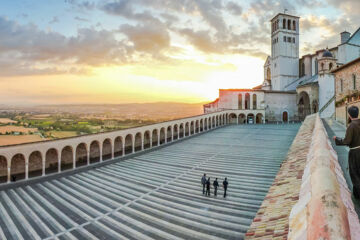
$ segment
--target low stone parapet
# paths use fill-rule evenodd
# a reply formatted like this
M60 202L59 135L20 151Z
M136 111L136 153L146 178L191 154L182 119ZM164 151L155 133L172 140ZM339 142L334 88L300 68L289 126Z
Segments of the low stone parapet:
M298 201L293 207L289 219L289 228L288 239L296 240L311 239L332 239L336 240L349 239L360 239L360 225L351 197L351 193L343 176L343 173L337 159L337 155L332 147L320 117L316 116L314 131L312 135L310 147L307 157Z

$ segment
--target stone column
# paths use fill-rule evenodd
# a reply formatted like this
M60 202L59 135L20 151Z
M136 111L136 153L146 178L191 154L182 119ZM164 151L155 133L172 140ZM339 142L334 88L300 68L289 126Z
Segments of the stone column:
M100 158L100 162L104 161L103 160L102 152L102 148L103 147L99 146Z
M113 142L112 149L112 153L111 158L114 159L115 157L115 142Z
M158 142L157 146L161 145L160 144L160 137L161 133L162 132L158 131Z
M141 147L142 152L144 149L144 138L142 138Z
M7 182L10 183L11 179L11 167L8 167L7 172Z
M150 148L152 148L152 132L150 135Z
M73 150L73 169L77 168L76 167L76 148L74 152Z
M125 156L125 142L123 139L122 144L122 156Z
M253 94L250 94L250 105L249 103L250 107L250 110L253 110Z
M42 176L45 176L46 160L46 154L42 156L45 156L42 161Z
M171 137L171 141L174 141L174 128L172 126Z
M246 109L245 108L245 105L246 95L244 94L242 94L242 110Z
M87 165L90 165L90 152L91 151L87 150Z
M61 160L62 154L60 151L60 155L58 159L58 171L60 174L61 170Z
M29 176L28 177L29 173L29 164L27 159L26 158L25 167L25 180L27 180Z

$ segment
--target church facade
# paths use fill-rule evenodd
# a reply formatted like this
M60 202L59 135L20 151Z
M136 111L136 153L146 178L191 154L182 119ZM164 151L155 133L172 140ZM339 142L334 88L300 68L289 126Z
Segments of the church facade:
M204 105L204 112L207 113L228 109L234 109L247 111L252 110L263 111L263 120L247 118L245 122L239 119L238 123L253 123L301 121L309 114L320 112L321 117L332 117L335 113L335 79L332 71L339 67L360 57L360 28L352 35L348 32L342 32L340 35L341 40L339 45L330 49L321 49L313 53L299 57L299 36L300 30L299 17L287 14L279 13L271 20L271 56L268 56L264 65L264 80L262 85L249 89L219 89L219 98L212 102Z

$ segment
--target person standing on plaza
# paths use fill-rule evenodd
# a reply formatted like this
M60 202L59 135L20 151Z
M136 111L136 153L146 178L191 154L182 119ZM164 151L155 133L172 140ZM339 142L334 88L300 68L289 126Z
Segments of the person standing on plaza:
M225 180L223 182L224 194L224 198L225 198L227 193L228 183L227 178L225 178Z
M202 178L201 177L201 182L203 186L203 194L205 194L205 189L207 180L206 179L206 175L205 172Z
M348 156L348 161L349 171L353 186L353 194L355 199L360 200L360 119L358 119L359 111L358 107L352 106L348 109L348 113L351 121L347 128L345 138L341 138L334 136L335 144L338 145L345 145L349 146L350 150Z
M211 185L210 180L210 176L206 182L206 195L209 196L210 196L210 183Z
M214 189L214 196L217 196L217 189L219 185L218 180L217 182L217 177L216 179L213 183Z

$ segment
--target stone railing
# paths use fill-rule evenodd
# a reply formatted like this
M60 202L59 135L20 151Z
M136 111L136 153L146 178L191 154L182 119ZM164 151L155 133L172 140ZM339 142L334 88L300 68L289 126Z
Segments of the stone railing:
M307 156L306 166L302 178L302 183L298 201L292 208L289 220L289 228L288 239L296 240L309 239L332 239L336 240L349 239L360 239L360 225L351 197L351 193L343 176L343 173L337 159L337 155L332 147L320 117L317 115L309 152Z

